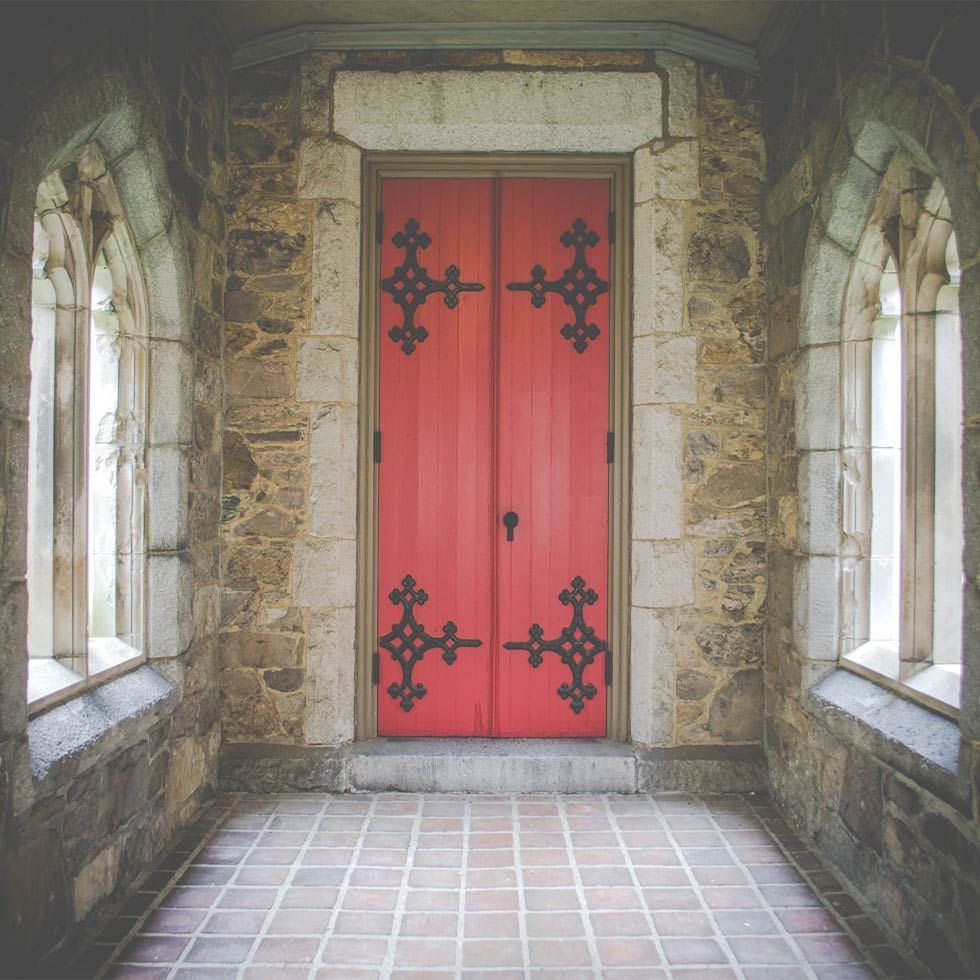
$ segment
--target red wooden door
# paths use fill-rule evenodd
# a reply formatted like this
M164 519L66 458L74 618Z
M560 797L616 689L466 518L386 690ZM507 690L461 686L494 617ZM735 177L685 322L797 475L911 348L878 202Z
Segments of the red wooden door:
M609 346L607 221L610 208L607 180L512 179L501 181L498 296L500 332L497 475L498 510L519 515L511 543L497 534L498 599L496 611L498 643L494 665L495 733L504 736L605 736L605 655L599 648L607 633ZM573 621L579 611L585 628L596 631L589 639ZM581 678L560 655L582 664ZM535 644L529 632L536 623L542 629ZM551 649L541 650L541 642L554 641ZM526 643L528 648L506 647L508 643Z
M605 734L608 515L609 321L608 180L504 179L386 179L382 191L380 383L378 725L380 735L493 735L505 737L601 736Z

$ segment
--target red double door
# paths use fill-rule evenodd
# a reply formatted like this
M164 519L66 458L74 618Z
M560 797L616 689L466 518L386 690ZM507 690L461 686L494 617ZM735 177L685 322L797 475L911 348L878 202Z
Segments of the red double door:
M608 550L610 189L608 181L592 179L463 178L459 179L385 179L382 184L378 468L378 730L380 735L539 737L606 735Z

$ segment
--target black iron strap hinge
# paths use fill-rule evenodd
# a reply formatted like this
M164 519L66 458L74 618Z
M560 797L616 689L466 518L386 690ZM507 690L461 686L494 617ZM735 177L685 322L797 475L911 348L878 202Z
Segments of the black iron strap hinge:
M613 666L612 651L608 647L605 651L605 683L607 687L612 686L613 678Z
M607 450L607 464L611 464L614 462L615 446L615 440L614 433L610 431L607 434L607 442L606 446Z
M382 456L382 439L380 431L375 431L373 443L373 457L375 463L380 463Z
M384 235L384 218L383 211L378 210L376 214L376 241L379 245L383 243Z
M378 685L380 677L380 657L378 652L373 652L371 658L371 681L372 685Z
M616 215L614 211L608 213L608 243L611 245L615 244L616 240Z

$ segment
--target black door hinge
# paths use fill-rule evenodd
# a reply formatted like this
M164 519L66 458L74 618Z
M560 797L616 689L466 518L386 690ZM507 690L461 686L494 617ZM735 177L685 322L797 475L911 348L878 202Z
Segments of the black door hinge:
M613 668L612 651L607 648L605 652L605 683L607 687L612 686L613 676Z
M380 677L380 658L378 652L373 652L371 659L371 681L372 685L378 685Z
M612 210L608 215L608 241L610 245L615 244L616 240L616 214Z
M380 463L382 456L382 440L380 431L375 431L373 443L373 455L375 463Z
M384 239L384 218L383 211L378 210L376 214L376 241L378 244L382 244Z
M607 464L611 464L614 462L615 446L615 442L614 433L610 431L611 432L607 432Z

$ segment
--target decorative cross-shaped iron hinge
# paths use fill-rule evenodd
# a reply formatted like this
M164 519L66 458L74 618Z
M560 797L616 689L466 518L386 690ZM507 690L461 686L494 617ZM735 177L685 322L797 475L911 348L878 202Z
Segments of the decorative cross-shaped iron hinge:
M432 649L441 649L443 660L450 666L456 661L458 648L482 646L482 641L457 638L457 627L451 620L444 625L442 637L434 637L426 632L423 624L415 622L414 607L424 605L429 597L423 589L415 589L416 582L410 575L401 580L403 588L394 590L388 595L392 604L403 606L401 620L392 626L393 630L379 639L379 646L389 651L392 660L398 663L402 671L401 683L393 682L386 689L393 699L400 699L400 706L405 712L411 711L415 700L423 698L428 690L420 683L413 682L412 673L416 664L423 659L425 653Z
M392 327L388 334L393 341L401 344L402 351L408 356L413 352L417 343L422 343L428 336L428 332L424 326L415 323L415 313L432 293L443 293L445 305L452 310L458 305L460 293L483 291L484 285L480 283L466 283L459 281L460 269L454 264L447 267L444 280L437 280L430 277L426 268L418 264L418 251L429 247L432 238L426 233L421 231L419 224L413 217L406 222L404 231L397 232L392 238L393 245L406 250L404 261L394 271L392 275L383 279L381 285L383 290L390 293L403 312L403 325Z
M573 341L573 348L580 354L585 352L589 342L597 339L600 333L598 326L586 321L586 313L602 294L608 291L608 285L588 263L585 254L586 247L595 247L599 241L598 232L588 230L585 220L577 217L571 230L563 233L560 240L563 246L575 248L575 258L573 264L565 270L560 279L547 280L544 268L540 265L535 265L531 271L531 280L527 282L515 282L507 284L507 290L530 292L532 305L536 308L544 307L547 292L558 293L567 305L572 307L575 315L574 323L566 323L560 331L565 339Z
M610 652L605 640L595 636L595 630L584 623L583 610L585 604L594 604L599 598L594 590L585 590L585 581L577 575L571 582L572 589L563 590L558 596L563 605L573 605L573 615L570 625L562 628L560 637L552 640L543 640L543 628L535 622L529 629L529 642L505 642L504 648L514 650L526 650L529 654L528 662L535 668L542 664L544 651L556 653L572 673L572 683L562 683L556 690L562 699L570 700L570 707L577 714L583 710L585 700L592 699L598 691L592 683L583 684L584 670L603 652L609 658Z

